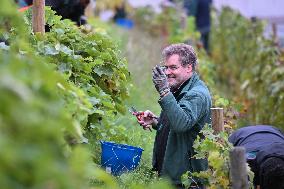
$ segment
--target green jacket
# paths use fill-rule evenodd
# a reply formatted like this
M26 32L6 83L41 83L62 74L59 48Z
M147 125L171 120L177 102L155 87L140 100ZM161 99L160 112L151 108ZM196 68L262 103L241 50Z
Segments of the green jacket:
M188 171L192 172L206 170L207 168L207 160L193 159L192 157L194 154L193 144L199 132L204 126L207 123L211 123L211 97L208 89L195 72L186 85L182 88L180 92L176 97L171 93L159 100L159 103L162 109L162 113L167 117L169 128L169 132L161 174L162 176L166 176L170 178L174 184L179 184L181 183L180 179L183 174ZM157 128L157 134L164 124L159 121ZM154 149L154 154L157 145L155 140ZM153 157L153 164L155 161L155 157Z

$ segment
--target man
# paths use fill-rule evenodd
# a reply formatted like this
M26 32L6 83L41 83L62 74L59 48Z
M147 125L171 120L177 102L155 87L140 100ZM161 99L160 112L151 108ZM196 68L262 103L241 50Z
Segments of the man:
M207 169L207 161L203 159L195 159L191 157L194 155L193 143L199 132L206 123L210 123L210 119L211 113L210 109L211 105L211 97L208 89L200 79L195 70L197 62L197 58L193 48L189 45L183 44L174 44L165 48L162 53L163 57L164 69L159 66L154 67L152 80L156 88L160 95L159 103L162 110L160 117L158 119L150 110L145 110L143 120L137 121L145 128L152 127L157 130L154 146L153 155L153 167L158 173L161 176L169 177L178 188L182 188L181 180L181 176L188 171L193 172L198 172ZM192 187L203 188L202 184L198 180L193 178L189 175L192 182Z
M212 1L213 0L184 0L184 8L186 9L188 17L189 16L194 16L195 18L195 23L196 29L200 32L201 36L201 41L204 48L208 53L209 49L209 36L211 28L210 16L210 12Z
M229 141L235 146L243 146L246 150L247 156L247 160L251 168L255 175L254 180L254 184L257 189L284 189L284 136L282 132L278 129L274 127L266 125L259 125L255 126L250 126L241 128L236 131L229 137Z

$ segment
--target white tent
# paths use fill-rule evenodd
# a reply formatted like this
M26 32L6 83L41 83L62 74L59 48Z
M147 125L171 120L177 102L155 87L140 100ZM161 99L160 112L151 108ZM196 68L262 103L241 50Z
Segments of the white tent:
M229 6L234 9L238 10L241 14L247 17L251 17L255 16L261 18L269 19L270 18L282 18L282 22L284 22L284 0L215 0L213 1L215 8L219 9L223 6Z

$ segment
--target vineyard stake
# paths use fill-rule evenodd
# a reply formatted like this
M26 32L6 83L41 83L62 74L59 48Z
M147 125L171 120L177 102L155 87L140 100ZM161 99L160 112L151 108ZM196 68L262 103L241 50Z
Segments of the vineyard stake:
M217 107L215 108L211 108L212 118L212 127L214 131L215 135L216 134L220 132L224 131L224 125L223 112L223 108L219 108Z
M45 0L33 0L32 17L32 22L33 32L36 33L38 32L43 33L45 32L45 9L44 11L45 4Z
M245 151L244 147L234 147L230 152L230 174L232 182L232 189L247 189L249 188L248 179L248 172L247 174L246 164Z

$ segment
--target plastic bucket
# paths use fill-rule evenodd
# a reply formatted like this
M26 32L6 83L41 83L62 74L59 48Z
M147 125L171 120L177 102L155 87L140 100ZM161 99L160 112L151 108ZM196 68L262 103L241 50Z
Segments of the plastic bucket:
M117 144L113 142L110 142L100 141L102 150L101 157L101 164L106 170L109 173L116 176L121 175L122 173L130 171L135 169L139 164L141 157L143 149L141 148L123 144Z
M124 28L128 29L132 29L134 26L134 22L132 21L133 20L120 18L115 21L117 25L118 25Z

